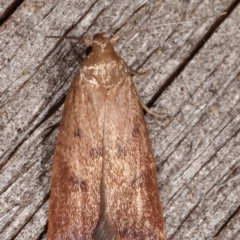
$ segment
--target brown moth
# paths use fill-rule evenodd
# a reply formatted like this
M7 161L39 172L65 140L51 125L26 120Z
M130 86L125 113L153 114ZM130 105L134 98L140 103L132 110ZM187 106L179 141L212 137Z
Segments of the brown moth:
M140 100L132 79L134 73L116 53L112 45L118 38L107 38L102 34L97 34L92 41L84 40L87 44L92 46L92 52L84 59L67 95L54 156L52 172L48 233L48 240L121 240L165 240L164 223L157 182L155 163L150 143Z

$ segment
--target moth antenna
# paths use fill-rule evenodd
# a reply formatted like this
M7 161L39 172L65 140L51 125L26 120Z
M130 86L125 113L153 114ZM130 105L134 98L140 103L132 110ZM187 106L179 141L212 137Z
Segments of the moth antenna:
M226 15L228 13L226 12L223 13L210 16L203 17L198 19L186 21L175 22L165 23L157 25L149 26L150 27L141 28L137 30L133 31L129 31L122 33L124 34L119 35L119 38L123 38L122 37L130 34L134 34L140 32L142 32L148 30L152 28L157 28L170 25L175 25L188 23L193 22L195 22L206 19L218 16Z
M192 22L196 22L202 20L214 17L226 15L227 13L228 12L223 12L223 13L210 16L203 17L198 19L186 21L174 22L160 24L138 29L139 30L131 31L127 31L120 35L112 37L110 40L111 43L114 43L124 36L131 34L135 34L136 33L145 31L149 29L163 27L163 26L174 25L183 24ZM74 36L60 36L51 35L47 36L44 37L48 38L52 38L67 39L71 39L81 41L88 45L92 45L92 41L88 39L78 37ZM102 33L100 34L104 34L106 33Z
M71 39L80 41L86 44L86 45L90 45L91 47L92 43L92 40L91 40L84 38L73 36L57 36L51 35L49 36L45 36L45 38L51 38L66 39Z
M45 38L52 38L67 39L71 39L81 41L88 45L92 45L92 40L86 39L87 38L82 38L74 36L57 36L51 35L49 36L45 36ZM113 43L117 42L120 38L119 36L115 36L111 38L110 41L112 43Z
M51 35L49 36L45 36L45 38L52 38L67 39L71 39L83 41L82 38L74 36L55 36Z

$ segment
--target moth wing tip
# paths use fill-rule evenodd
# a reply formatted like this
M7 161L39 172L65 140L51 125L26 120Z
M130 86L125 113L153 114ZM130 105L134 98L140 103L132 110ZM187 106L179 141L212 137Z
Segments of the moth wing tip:
M117 234L115 230L111 225L109 221L105 215L101 216L99 221L94 231L93 238L95 240L109 240L116 239Z

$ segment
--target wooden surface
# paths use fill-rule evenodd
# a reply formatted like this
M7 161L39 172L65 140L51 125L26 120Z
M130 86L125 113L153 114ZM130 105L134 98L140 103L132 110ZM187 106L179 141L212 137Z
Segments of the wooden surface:
M191 240L195 239L240 240L240 72L240 7L239 0L204 1L200 0L182 1L151 1L141 0L129 1L95 0L41 1L34 0L18 1L0 1L0 6L0 149L0 239L46 239L48 202L52 159L60 119L66 93L86 47L82 44L74 41L44 38L48 35L71 35L91 37L95 33L104 31L113 34L120 34L127 31L164 23L184 21L201 20L180 25L172 25L125 36L116 44L116 50L131 68L140 72L148 70L146 76L133 78L141 97L154 111L167 113L172 117L162 122L154 116L145 115L155 156L168 240ZM218 16L226 11L226 15Z

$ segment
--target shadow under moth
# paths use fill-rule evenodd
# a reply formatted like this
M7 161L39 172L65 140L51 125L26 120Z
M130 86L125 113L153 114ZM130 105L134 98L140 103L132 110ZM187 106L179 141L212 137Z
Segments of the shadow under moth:
M142 109L141 103L132 79L134 73L118 55L114 50L112 44L118 38L108 38L101 34L96 34L92 41L85 39L85 43L92 46L92 51L83 61L72 83L66 99L53 161L49 215L48 236L49 240L150 240L165 240L164 223L156 175L156 168Z

